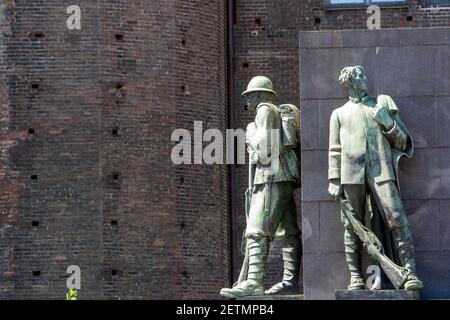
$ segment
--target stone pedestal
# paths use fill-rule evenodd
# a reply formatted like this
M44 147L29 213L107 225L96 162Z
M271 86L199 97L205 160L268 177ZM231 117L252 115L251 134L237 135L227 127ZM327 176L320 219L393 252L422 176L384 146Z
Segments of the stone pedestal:
M421 300L421 295L420 291L394 290L356 290L352 291L344 290L335 290L335 299L338 300Z
M339 86L337 79L343 66L360 65L364 67L368 77L371 95L386 94L393 97L400 111L400 115L415 139L416 150L413 159L401 160L399 174L404 207L410 221L416 252L417 276L424 282L423 299L446 299L450 298L450 196L450 77L442 75L450 75L449 42L450 27L442 28L419 28L364 30L339 30L300 32L299 39L300 104L302 122L301 143L302 175L303 288L306 300L335 300L335 289L347 289L349 273L344 250L344 231L340 218L338 205L328 193L328 158L330 117L333 110L345 103L348 99L346 90Z
M302 294L298 294L300 295L269 295L259 296L245 297L237 299L238 300L304 300L304 295Z

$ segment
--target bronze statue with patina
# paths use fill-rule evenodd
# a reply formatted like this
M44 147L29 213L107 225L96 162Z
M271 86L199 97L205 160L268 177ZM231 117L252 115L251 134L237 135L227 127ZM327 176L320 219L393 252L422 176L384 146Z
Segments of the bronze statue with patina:
M341 72L339 79L340 84L349 89L349 100L342 106L334 110L330 118L329 159L328 177L329 181L329 193L341 203L341 217L345 229L344 238L345 254L350 273L349 291L366 289L361 260L363 243L368 251L385 269L386 274L397 289L422 290L423 284L417 277L413 239L400 194L398 174L398 164L401 157L411 157L413 153L413 140L407 128L400 117L398 108L392 98L386 95L379 95L376 99L368 95L367 79L362 66L345 67ZM378 215L385 235L384 244L385 248L381 248L381 241L370 231L370 222L366 231L365 222ZM392 254L387 258L388 252Z
M300 118L299 110L293 105L282 105L278 106L273 103L276 93L273 89L273 84L267 77L257 76L250 81L246 90L242 95L247 98L247 109L256 111L256 120L247 126L246 139L249 156L249 187L246 193L246 205L247 224L243 240L245 256L244 261L239 278L232 288L223 288L220 293L223 297L234 298L249 296L292 294L300 293L298 283L301 252L300 232L297 223L296 207L293 194L300 182L300 159L299 140ZM269 250L269 245L275 238L279 238L283 243L282 249L284 264L283 280L265 291L263 285L264 273Z

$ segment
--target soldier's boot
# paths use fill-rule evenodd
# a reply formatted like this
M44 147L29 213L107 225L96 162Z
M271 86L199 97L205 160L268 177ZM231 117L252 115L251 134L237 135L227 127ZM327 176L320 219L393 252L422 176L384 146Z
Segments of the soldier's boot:
M362 270L362 253L361 255L362 247L362 243L352 229L345 229L344 239L345 251L345 255L348 266L350 273L350 283L347 290L365 290L366 287Z
M402 266L406 268L410 272L406 281L402 287L406 290L421 290L423 287L423 282L419 280L416 274L415 253L412 235L410 231L409 227L401 227L403 228L395 229L392 233L393 238L396 249Z
M298 284L299 278L299 274L301 255L301 243L300 238L296 237L285 241L282 251L283 259L284 266L283 277L282 281L274 285L268 290L264 293L267 295L282 295L299 294L300 289Z
M264 237L264 238L255 239L247 238L248 254L248 271L247 280L243 281L232 288L225 288L221 290L220 294L224 297L233 299L236 298L250 296L259 296L264 295L263 280L268 251L268 238Z

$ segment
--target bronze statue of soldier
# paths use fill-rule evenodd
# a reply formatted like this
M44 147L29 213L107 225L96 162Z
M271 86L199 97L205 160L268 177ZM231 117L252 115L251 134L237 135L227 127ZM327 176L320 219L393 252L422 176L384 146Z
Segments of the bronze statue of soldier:
M300 232L297 223L297 215L293 192L300 184L300 165L299 142L300 116L297 108L292 105L286 105L276 106L273 101L277 94L273 89L271 80L263 76L256 76L249 83L247 89L242 95L247 98L247 109L256 111L256 120L248 125L246 135L250 164L247 217L247 224L245 232L245 257L243 266L238 280L232 288L223 288L220 293L223 297L234 298L249 296L295 294L300 291L298 286L301 250ZM264 292L263 280L270 242L278 237L283 243L282 249L284 265L283 280Z

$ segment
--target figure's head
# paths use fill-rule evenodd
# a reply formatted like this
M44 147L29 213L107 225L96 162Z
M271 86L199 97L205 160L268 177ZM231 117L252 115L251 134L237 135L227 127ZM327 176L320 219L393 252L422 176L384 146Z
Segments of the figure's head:
M264 76L257 76L252 78L247 87L247 90L242 93L242 96L247 99L247 108L250 110L255 110L259 103L266 101L271 101L277 94L273 89L273 85L271 80Z
M358 92L364 92L368 90L367 79L364 72L364 68L361 66L350 66L342 69L340 74L339 81L342 86L352 89Z

